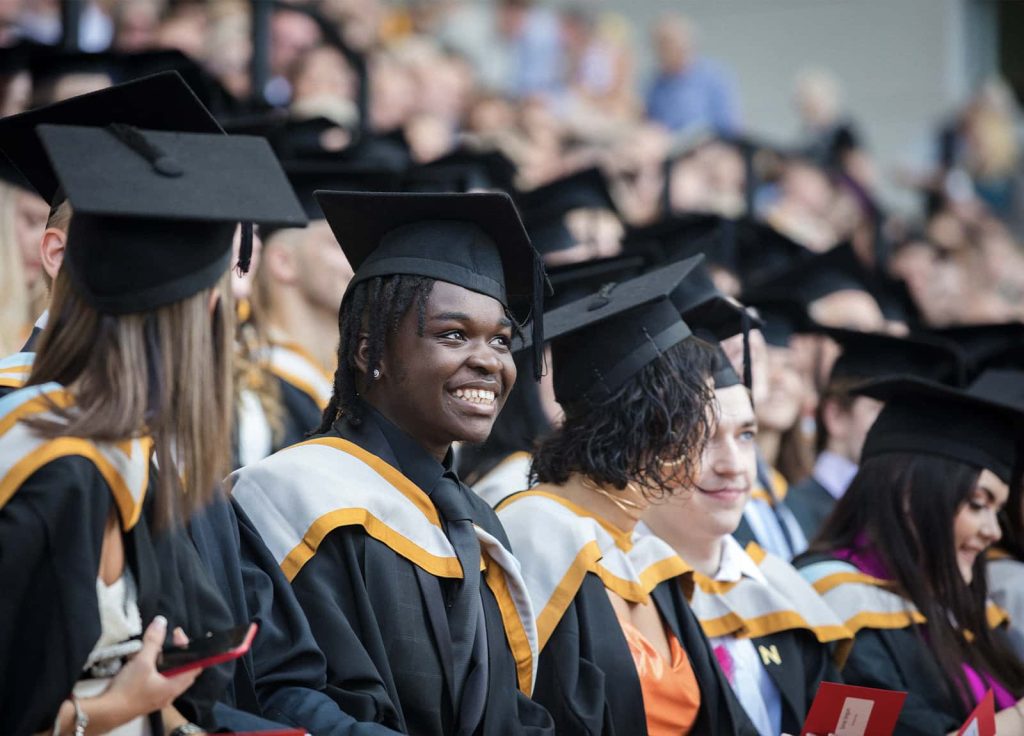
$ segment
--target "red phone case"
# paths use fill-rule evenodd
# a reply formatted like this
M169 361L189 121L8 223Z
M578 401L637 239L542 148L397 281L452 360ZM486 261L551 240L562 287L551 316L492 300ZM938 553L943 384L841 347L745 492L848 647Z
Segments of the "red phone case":
M258 623L251 623L244 639L238 646L230 650L174 668L160 672L166 677L171 677L193 669L210 667L218 664L236 659L247 653L258 630Z

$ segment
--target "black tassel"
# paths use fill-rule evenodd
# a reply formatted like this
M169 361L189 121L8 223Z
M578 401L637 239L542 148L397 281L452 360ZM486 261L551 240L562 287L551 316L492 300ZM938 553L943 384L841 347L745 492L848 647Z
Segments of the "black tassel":
M534 252L533 288L531 309L532 323L531 335L534 379L539 381L546 371L544 346L544 299L551 289L540 255Z
M248 273L251 263L253 248L253 223L244 221L241 225L241 230L238 261L236 267L240 275Z
M750 341L749 337L751 325L750 315L745 307L742 312L741 325L743 340L743 383L752 393L752 371L750 349Z

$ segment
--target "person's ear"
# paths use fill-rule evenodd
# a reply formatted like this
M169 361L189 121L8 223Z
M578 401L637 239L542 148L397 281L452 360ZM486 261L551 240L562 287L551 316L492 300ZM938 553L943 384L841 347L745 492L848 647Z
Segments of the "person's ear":
M358 369L364 376L368 373L369 361L369 337L367 333L360 333L356 352L354 358L355 364Z
M826 399L822 407L822 420L824 424L827 435L832 438L841 439L845 439L848 433L849 425L849 411L842 406L839 402L833 399Z
M297 278L296 258L292 244L274 243L275 244L262 250L262 261L261 268L266 270L267 274L271 277L271 281L276 283L293 284Z
M65 231L59 228L49 227L43 233L40 244L40 255L42 267L51 280L56 279L62 265L66 247L67 235Z

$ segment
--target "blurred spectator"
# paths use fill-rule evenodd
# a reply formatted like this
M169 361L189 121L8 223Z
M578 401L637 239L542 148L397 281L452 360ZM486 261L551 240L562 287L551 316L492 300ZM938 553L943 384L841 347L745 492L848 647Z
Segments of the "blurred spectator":
M293 92L287 79L290 69L299 62L303 55L322 42L321 29L315 20L307 13L284 9L274 13L271 22L271 38L269 59L270 75L264 94L267 101L276 106L284 106L291 100Z
M39 243L46 225L49 207L45 201L28 189L0 180L0 351L5 355L18 351L28 335L32 323L41 312L46 298L46 287L39 254Z
M674 131L706 129L725 135L737 133L740 125L738 96L734 84L727 74L714 63L697 55L693 28L688 19L676 14L668 14L661 17L653 28L652 35L659 71L647 95L647 116Z
M162 8L162 3L158 0L122 0L112 6L112 18L114 26L113 49L122 52L134 52L143 51L155 47Z
M504 86L507 93L519 98L534 95L555 95L560 91L564 61L558 15L548 8L542 7L532 0L498 0L497 11L497 28L509 64Z
M292 90L291 109L293 116L303 118L322 116L344 127L353 127L357 121L358 113L355 102L357 83L352 70L344 56L335 48L322 45L309 50L291 68L288 80Z
M599 16L594 8L584 3L577 3L565 9L562 15L562 35L566 56L566 74L570 103L617 118L636 117L637 102L634 90L634 66L628 22L620 16L609 14Z

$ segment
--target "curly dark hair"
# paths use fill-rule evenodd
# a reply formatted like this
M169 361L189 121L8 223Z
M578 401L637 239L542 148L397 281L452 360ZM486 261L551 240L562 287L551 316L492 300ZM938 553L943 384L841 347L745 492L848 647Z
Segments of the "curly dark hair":
M401 320L415 304L417 311L419 335L424 329L427 302L436 280L427 277L408 275L390 275L371 278L351 286L345 294L339 312L339 341L332 397L323 414L320 426L310 434L325 434L343 415L356 424L361 421L358 395L365 386L360 386L360 371L356 363L361 334L365 334L368 342L368 375L379 366L384 353L388 336L396 331Z
M544 483L565 484L573 473L580 473L599 485L623 490L629 482L638 482L645 497L654 500L671 495L684 485L679 478L696 479L699 469L700 456L713 428L713 418L708 410L715 397L709 381L715 355L707 343L691 337L670 348L607 398L597 401L583 399L563 405L565 417L562 426L542 440L534 453L531 474L535 480Z

